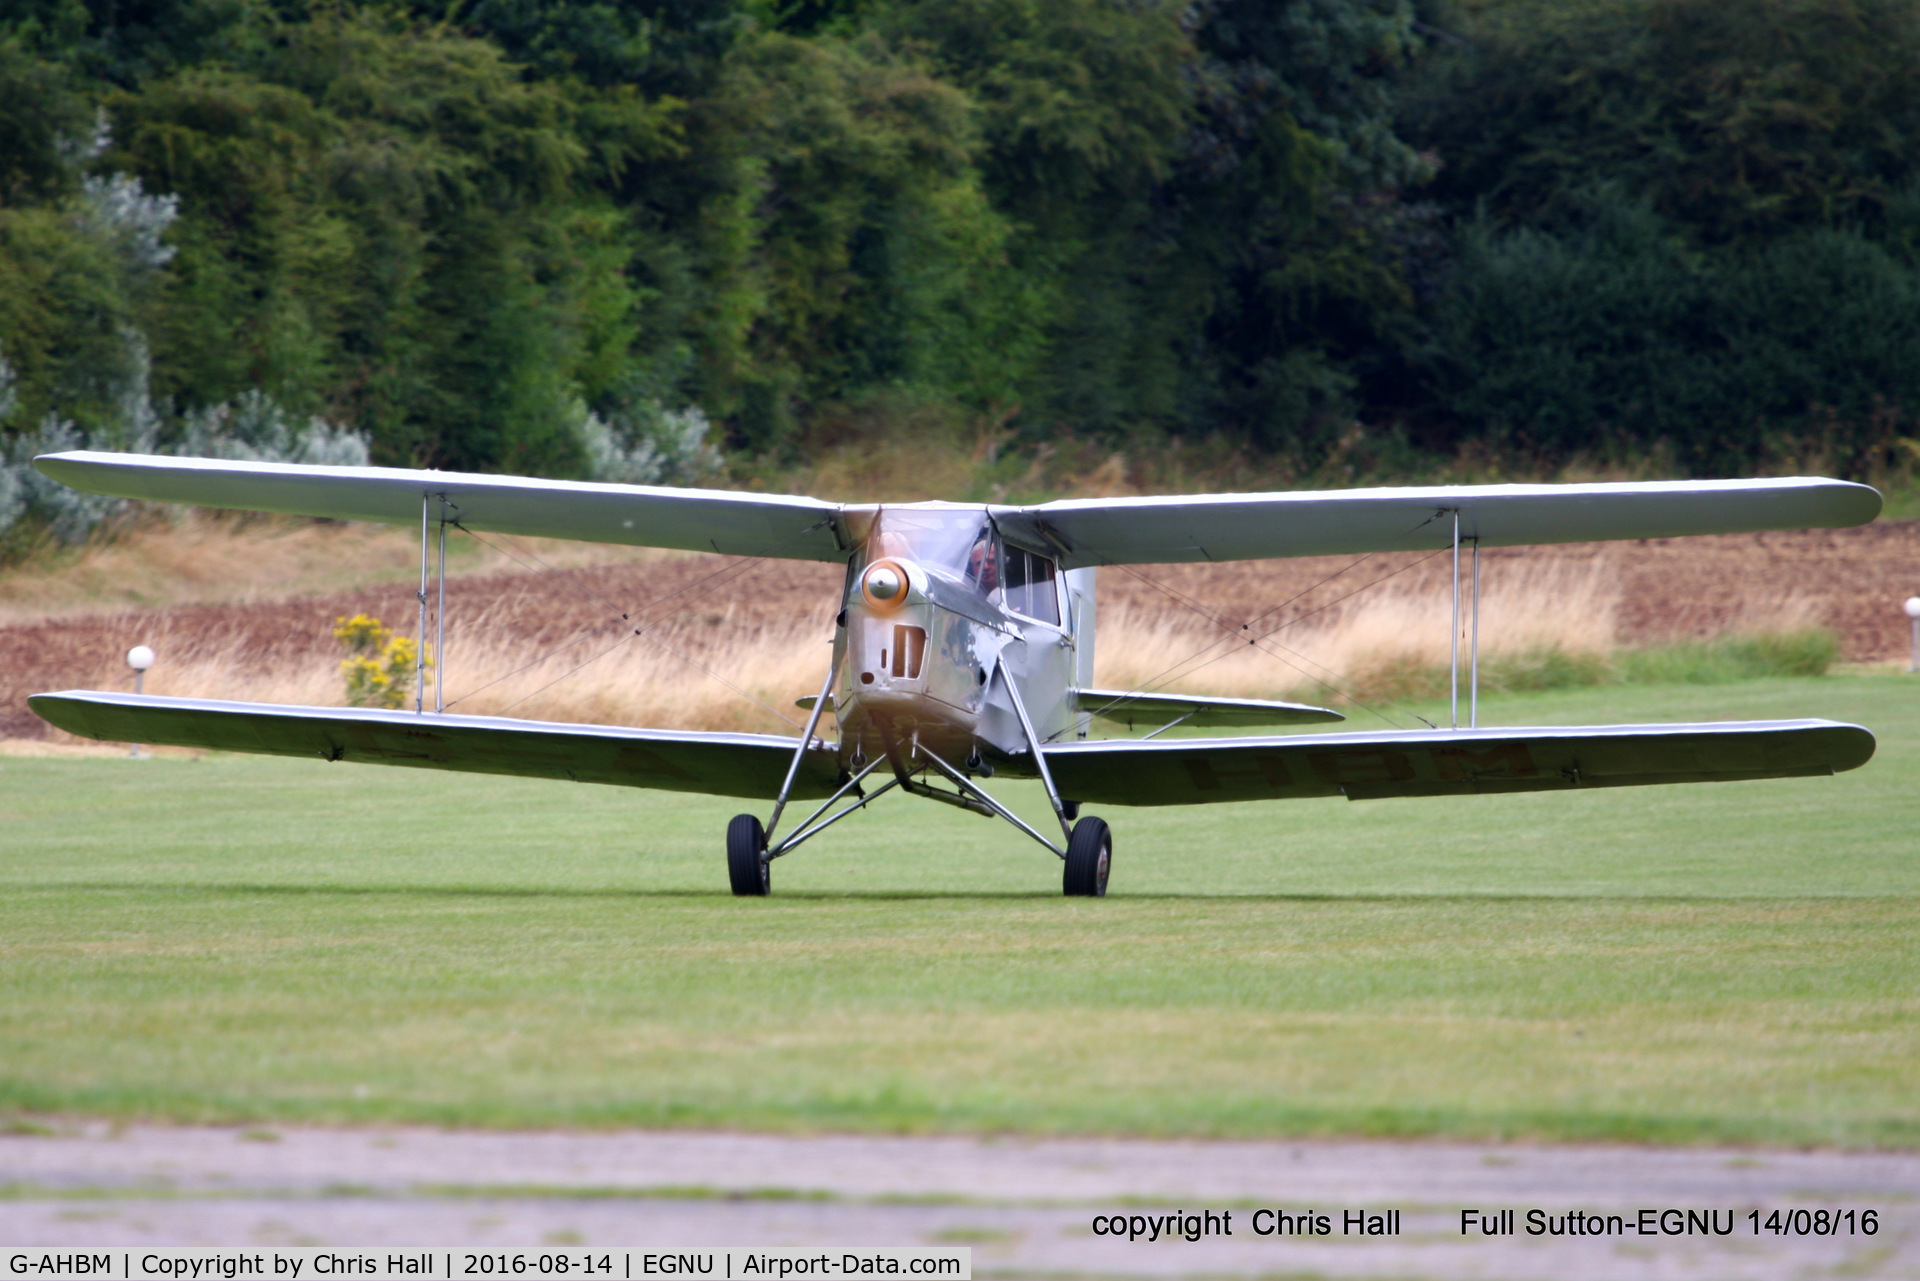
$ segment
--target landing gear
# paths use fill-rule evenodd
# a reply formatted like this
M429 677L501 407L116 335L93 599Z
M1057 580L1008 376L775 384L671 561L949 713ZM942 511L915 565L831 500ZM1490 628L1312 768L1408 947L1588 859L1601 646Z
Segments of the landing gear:
M735 896L766 896L770 894L770 865L765 856L766 848L765 832L761 821L752 814L741 814L732 819L727 830L727 858L732 891Z
M1097 817L1089 816L1078 821L1073 828L1068 841L1063 874L1063 893L1068 896L1105 897L1112 855L1112 841L1108 823Z

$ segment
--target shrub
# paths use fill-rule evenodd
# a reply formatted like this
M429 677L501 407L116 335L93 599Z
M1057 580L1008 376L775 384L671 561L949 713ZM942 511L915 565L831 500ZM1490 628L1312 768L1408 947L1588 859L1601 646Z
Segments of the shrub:
M1839 656L1839 639L1827 628L1736 635L1603 653L1546 643L1518 653L1482 654L1479 682L1483 693L1535 692L1618 683L1717 684L1773 677L1814 677L1824 675ZM1409 651L1387 655L1346 673L1361 702L1445 699L1450 687L1448 669ZM1289 696L1304 701L1322 700L1328 691L1312 685L1287 691ZM1462 650L1459 688L1464 703L1468 685L1468 656Z
M1792 631L1736 636L1628 651L1619 656L1618 667L1623 680L1651 683L1715 684L1768 677L1824 675L1838 655L1838 638L1824 627Z
M1596 685L1612 679L1612 669L1606 657L1597 653L1569 651L1558 645L1536 647L1522 653L1482 661L1482 683L1484 688L1497 691L1535 691Z
M121 398L115 424L92 432L55 413L46 414L35 428L0 438L0 536L24 519L31 523L12 543L24 547L40 529L65 545L84 542L99 525L127 506L124 500L77 491L51 479L31 466L37 454L89 449L254 461L363 466L370 460L367 437L314 416L299 420L258 389L244 391L236 400L185 414L177 441L160 443L163 425L148 394L149 361L142 337L130 335L134 373ZM0 353L0 425L4 425L18 406L15 371Z
M371 615L358 614L351 618L338 617L332 634L348 648L350 656L341 663L348 706L396 709L404 706L416 672L417 646L415 639L398 636ZM431 669L434 660L429 652L423 666Z

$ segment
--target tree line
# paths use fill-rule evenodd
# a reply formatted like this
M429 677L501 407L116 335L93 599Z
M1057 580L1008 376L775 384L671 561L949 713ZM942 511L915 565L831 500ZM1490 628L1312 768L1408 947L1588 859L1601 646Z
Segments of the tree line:
M711 476L722 456L797 460L819 423L863 406L918 405L1007 426L1017 439L1216 440L1310 476L1366 439L1377 471L1466 456L1535 475L1580 460L1707 476L1802 461L1861 476L1911 464L1920 380L1920 0L13 0L0 18L0 427L14 471L31 450L62 442L667 482Z

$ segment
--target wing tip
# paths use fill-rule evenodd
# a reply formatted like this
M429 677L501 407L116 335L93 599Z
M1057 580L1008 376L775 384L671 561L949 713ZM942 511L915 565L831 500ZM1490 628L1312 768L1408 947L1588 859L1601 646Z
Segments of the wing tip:
M1853 482L1846 482L1858 491L1865 491L1858 497L1865 514L1853 522L1857 525L1870 523L1879 518L1885 508L1884 496L1875 486Z
M83 695L89 691L63 691L29 695L26 701L31 711L53 727L79 736L98 740L101 736L85 726L82 710L90 701L76 696Z
M1847 723L1834 723L1833 728L1837 731L1836 738L1851 750L1844 756L1831 762L1834 773L1849 771L1862 767L1871 761L1877 750L1877 740L1874 734L1863 726Z
M62 451L54 453L37 455L32 460L32 464L37 471L71 488L82 488L69 478L82 472L88 460L86 456L89 451Z

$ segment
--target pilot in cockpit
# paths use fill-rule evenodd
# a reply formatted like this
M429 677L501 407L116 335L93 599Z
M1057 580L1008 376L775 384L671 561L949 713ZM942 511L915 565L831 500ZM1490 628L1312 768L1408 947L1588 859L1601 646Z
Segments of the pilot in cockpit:
M982 594L990 596L999 588L999 576L998 541L991 526L983 526L969 553L966 574L968 581L977 585Z

